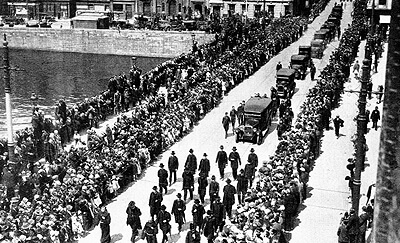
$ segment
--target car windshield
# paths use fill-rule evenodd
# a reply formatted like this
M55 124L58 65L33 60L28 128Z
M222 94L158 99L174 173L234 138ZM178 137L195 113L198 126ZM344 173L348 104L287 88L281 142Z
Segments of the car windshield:
M250 117L246 117L248 118L245 120L245 125L248 125L253 127L257 127L259 122L259 119Z

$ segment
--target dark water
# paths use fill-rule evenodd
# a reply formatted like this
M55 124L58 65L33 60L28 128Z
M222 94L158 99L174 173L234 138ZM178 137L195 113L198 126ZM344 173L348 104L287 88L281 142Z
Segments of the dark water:
M23 71L13 71L11 75L12 101L14 130L24 127L30 123L30 118L32 107L31 95L34 91L39 97L38 105L45 115L53 115L55 103L61 98L65 99L68 105L84 100L86 98L94 96L106 89L109 78L124 72L128 75L131 60L130 56L103 55L93 54L67 53L16 49L10 49L10 65L25 70ZM0 90L1 103L0 104L0 137L6 137L6 120L4 90L3 71L0 70L1 75ZM162 58L144 58L138 57L136 62L139 67L145 72L149 70L168 59Z

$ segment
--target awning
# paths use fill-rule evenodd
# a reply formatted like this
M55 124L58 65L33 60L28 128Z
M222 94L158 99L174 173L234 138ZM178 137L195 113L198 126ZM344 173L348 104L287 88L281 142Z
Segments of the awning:
M219 5L223 5L224 4L222 0L210 0L209 3L210 4Z

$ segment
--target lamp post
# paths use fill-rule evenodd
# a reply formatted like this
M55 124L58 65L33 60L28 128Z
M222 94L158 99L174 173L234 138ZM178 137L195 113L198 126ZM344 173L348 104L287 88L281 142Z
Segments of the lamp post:
M3 65L4 75L3 77L4 81L4 85L6 105L6 111L7 131L8 149L9 159L8 163L13 167L15 167L16 161L15 163L14 146L13 128L12 119L12 115L11 94L10 73L9 54L8 43L6 38L6 34L4 34L3 49Z

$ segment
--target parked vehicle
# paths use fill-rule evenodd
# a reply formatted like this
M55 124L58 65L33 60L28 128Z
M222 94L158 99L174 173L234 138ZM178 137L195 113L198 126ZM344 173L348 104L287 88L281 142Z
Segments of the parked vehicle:
M156 23L155 24L156 26L154 27L158 30L168 31L171 30L171 25L169 21L165 20L160 20Z
M274 112L274 109L276 109L276 106L274 106L274 101L265 96L263 97L259 96L252 97L245 103L244 110L244 124L239 126L236 130L236 142L243 141L248 141L254 143L261 144L265 135L268 131L271 124Z
M299 46L299 53L297 54L301 55L305 55L307 58L307 67L310 67L311 63L311 46L309 45L305 45L303 46Z
M325 49L325 44L323 40L319 39L311 41L311 57L314 58L321 59L323 55L323 53Z
M28 22L27 20L26 27L39 27L40 21L38 20L29 20Z
M296 85L295 80L295 75L296 71L293 69L285 68L281 68L277 73L276 84L277 90L277 94L279 98L286 98L291 97L294 93Z
M308 57L305 55L292 55L291 58L291 68L295 70L295 78L297 79L301 79L301 80L305 79L307 69L309 60L308 61Z
M184 20L182 21L184 29L184 30L189 31L196 30L197 28L196 21L194 20Z
M172 20L170 22L171 26L171 30L178 31L182 31L184 28L182 21L177 19Z

